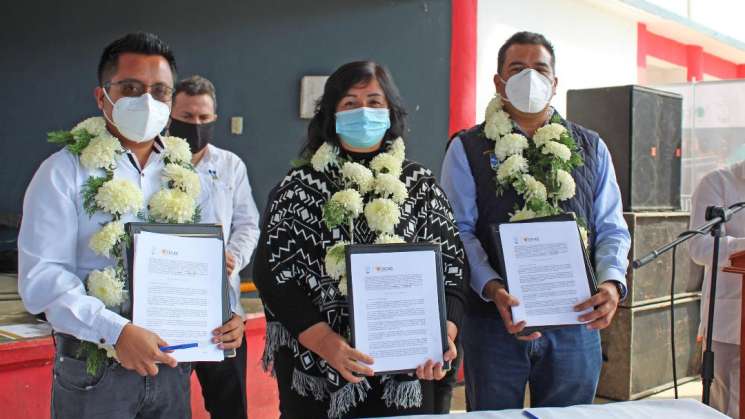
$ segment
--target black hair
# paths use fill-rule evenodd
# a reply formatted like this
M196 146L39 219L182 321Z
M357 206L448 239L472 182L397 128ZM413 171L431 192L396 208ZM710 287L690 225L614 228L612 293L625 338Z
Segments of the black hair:
M522 45L539 45L544 47L549 53L551 57L551 68L555 73L555 54L553 45L542 34L526 31L522 31L514 34L500 47L498 54L498 73L501 74L504 63L506 59L506 53L510 46L517 44Z
M144 32L137 32L135 33L130 33L114 41L104 49L99 62L97 75L99 83L102 86L116 71L119 55L126 53L135 53L147 55L160 55L168 61L175 81L177 71L176 62L170 47L155 34Z
M358 61L345 64L338 68L326 81L323 94L316 106L315 113L308 126L307 141L301 151L301 156L309 157L325 142L338 146L340 145L335 126L335 115L337 106L351 88L360 83L367 83L374 78L379 83L387 101L390 114L390 126L383 138L384 142L404 135L406 127L406 113L398 90L389 71L384 67L372 61Z
M208 79L198 75L194 75L176 83L173 95L173 101L175 104L176 97L179 93L183 93L189 96L209 95L213 101L214 112L217 108L216 92L213 83Z

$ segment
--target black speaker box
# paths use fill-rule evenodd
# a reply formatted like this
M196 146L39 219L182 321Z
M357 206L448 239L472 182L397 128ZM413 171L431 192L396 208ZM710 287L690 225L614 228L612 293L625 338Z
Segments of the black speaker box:
M567 118L571 121L598 132L607 145L611 154L622 196L624 211L667 210L680 210L682 115L682 97L677 94L639 86L624 86L575 90L569 90L567 96Z

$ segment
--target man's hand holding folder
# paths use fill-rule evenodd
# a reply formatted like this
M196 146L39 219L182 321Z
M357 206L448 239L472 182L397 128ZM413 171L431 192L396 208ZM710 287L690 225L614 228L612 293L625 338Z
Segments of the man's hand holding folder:
M518 340L529 341L536 340L542 336L540 332L535 331L527 335L519 335L526 328L526 322L522 321L518 323L513 323L511 311L511 306L516 306L520 304L519 300L507 292L503 284L498 280L495 279L488 282L484 288L484 296L493 302L496 306L504 323L506 330L510 333L516 336Z
M579 312L594 306L593 312L578 317L580 321L587 322L587 328L600 330L608 327L612 322L620 300L618 290L612 283L606 282L598 286L598 292L589 299L575 306L575 311ZM513 323L510 307L520 305L519 300L509 293L501 282L495 279L487 283L484 289L484 296L495 304L503 320L506 330L520 340L525 341L536 340L542 336L540 332L535 331L527 335L520 335L527 325L524 321Z
M118 359L122 366L129 370L135 370L140 376L155 376L159 373L157 363L163 363L173 368L177 366L177 361L166 353L160 350L159 347L167 346L167 343L154 333L130 323L123 328L115 346Z

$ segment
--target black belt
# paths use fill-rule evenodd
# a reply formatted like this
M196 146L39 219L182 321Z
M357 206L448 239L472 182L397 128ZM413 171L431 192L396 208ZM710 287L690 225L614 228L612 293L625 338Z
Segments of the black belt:
M81 351L82 341L70 335L62 333L56 332L53 334L56 348L56 353L60 356L81 360L85 360L85 354Z

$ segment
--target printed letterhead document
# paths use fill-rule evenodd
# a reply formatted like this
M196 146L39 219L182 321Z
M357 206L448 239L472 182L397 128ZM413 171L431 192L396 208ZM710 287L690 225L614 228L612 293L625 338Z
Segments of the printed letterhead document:
M347 273L352 325L352 345L358 350L374 358L374 363L371 367L376 374L411 371L428 360L443 363L443 355L447 348L441 257L439 245L423 244L404 245L374 245L348 246L347 263Z
M508 291L520 301L520 305L512 307L513 322L526 321L526 327L569 325L581 324L577 317L591 311L575 312L573 306L590 298L592 294L592 278L588 277L587 266L576 221L550 221L500 224L499 228L505 277Z
M223 309L222 292L223 246L220 240L215 238L181 237L173 235L142 232L134 236L133 287L133 323L157 334L171 346L197 342L198 347L175 350L170 355L180 362L207 361L223 361L224 352L211 342L212 330L221 326Z

